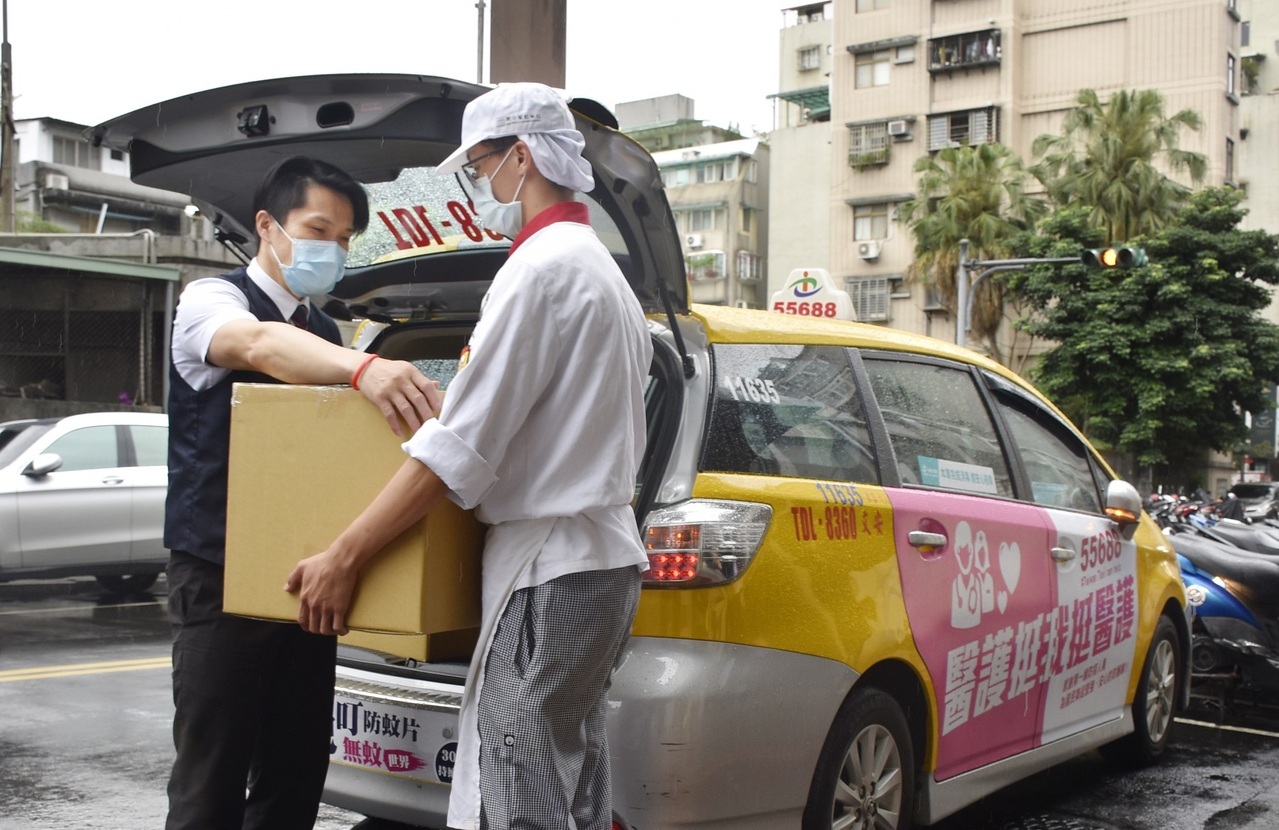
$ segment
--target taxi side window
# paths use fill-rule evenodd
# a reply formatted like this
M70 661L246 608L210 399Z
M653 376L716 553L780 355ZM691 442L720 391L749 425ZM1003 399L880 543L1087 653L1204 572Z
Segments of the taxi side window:
M1012 497L1013 491L1009 469L992 420L972 375L966 370L931 363L866 357L865 366L895 454L901 484L943 488L977 494Z
M74 430L57 439L44 450L48 453L55 453L61 456L63 462L57 472L112 468L120 466L116 430L114 425L84 427Z
M1027 495L1037 504L1101 513L1102 500L1086 448L1069 427L1038 403L1005 381L988 376L993 387L998 406L1016 444L1030 482L1031 492Z
M864 406L847 353L841 347L772 345L715 346L715 380L711 420L701 467L703 471L759 474L878 484L877 466L867 426Z

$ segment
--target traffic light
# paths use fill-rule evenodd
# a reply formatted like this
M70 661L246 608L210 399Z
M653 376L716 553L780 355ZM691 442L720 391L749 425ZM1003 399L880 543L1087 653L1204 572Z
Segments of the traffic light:
M1144 249L1137 247L1120 247L1116 248L1086 249L1081 256L1081 262L1086 266L1094 268L1130 268L1143 266L1149 263Z

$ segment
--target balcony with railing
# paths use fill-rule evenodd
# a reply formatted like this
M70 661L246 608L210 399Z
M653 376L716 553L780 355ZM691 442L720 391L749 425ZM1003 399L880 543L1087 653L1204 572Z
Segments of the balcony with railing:
M930 73L950 73L958 69L980 68L999 65L1001 58L1000 30L995 29L981 31L930 39L928 43L929 67Z

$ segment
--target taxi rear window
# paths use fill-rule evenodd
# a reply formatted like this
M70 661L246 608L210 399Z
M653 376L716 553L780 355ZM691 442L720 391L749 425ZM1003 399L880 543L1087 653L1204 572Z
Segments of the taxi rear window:
M509 247L510 239L484 228L457 176L438 176L433 167L404 168L392 181L365 184L370 204L370 220L367 230L352 240L346 266L354 268L460 250ZM580 196L590 207L590 221L597 235L616 257L627 253L623 238L615 223L597 203L585 196Z
M771 345L720 345L714 347L715 382L710 424L701 467L702 471L769 475L878 484L878 474L862 400L847 353L840 347Z

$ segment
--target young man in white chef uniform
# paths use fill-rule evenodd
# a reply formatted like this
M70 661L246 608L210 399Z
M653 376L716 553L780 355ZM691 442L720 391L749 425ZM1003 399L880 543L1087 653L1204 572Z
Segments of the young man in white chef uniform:
M612 669L627 639L638 599L641 569L647 566L630 502L645 441L644 388L653 350L641 307L613 259L590 227L587 206L573 195L595 186L590 165L580 155L585 143L563 99L547 86L523 83L502 85L469 103L464 113L461 146L437 168L442 175L463 171L471 183L475 207L486 227L514 238L508 259L493 281L458 375L451 385L438 419L425 424L404 447L410 457L377 499L325 552L300 562L287 587L301 592L300 624L317 633L345 632L345 615L360 566L444 496L470 509L489 526L483 561L483 625L465 692L449 827L610 829L611 805L604 707Z

